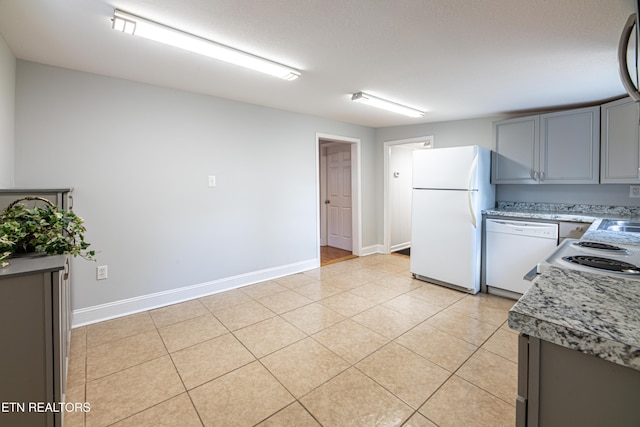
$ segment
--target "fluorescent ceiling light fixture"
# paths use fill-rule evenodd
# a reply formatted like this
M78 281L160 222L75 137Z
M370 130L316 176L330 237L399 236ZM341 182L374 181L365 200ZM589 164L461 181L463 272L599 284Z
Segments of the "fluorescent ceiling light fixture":
M172 46L244 67L287 80L295 80L300 76L300 72L290 67L208 40L146 19L117 9L114 12L112 29L124 32L128 34L142 37Z
M353 93L351 100L367 104L379 108L405 115L411 117L420 117L424 116L424 112L407 106L390 101L362 92Z

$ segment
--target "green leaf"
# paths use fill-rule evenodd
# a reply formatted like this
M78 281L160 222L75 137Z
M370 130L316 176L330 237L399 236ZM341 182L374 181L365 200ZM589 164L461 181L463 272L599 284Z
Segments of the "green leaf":
M51 254L70 254L74 256L81 256L88 259L93 259L96 251L86 249L91 245L83 240L86 229L83 225L83 219L79 217L73 212L60 209L48 205L43 207L36 206L32 209L28 209L21 203L17 203L5 210L0 217L0 253L8 252L15 253L41 251Z

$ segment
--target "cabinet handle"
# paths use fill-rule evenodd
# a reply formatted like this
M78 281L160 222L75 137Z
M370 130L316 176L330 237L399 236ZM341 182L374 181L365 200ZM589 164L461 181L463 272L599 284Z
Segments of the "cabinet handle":
M539 172L540 180L540 181L544 181L545 179L545 175L543 171L541 171Z
M537 178L538 173L536 170L535 172L532 168L530 175L533 180L536 181L538 180L538 176ZM640 171L639 172L640 174Z

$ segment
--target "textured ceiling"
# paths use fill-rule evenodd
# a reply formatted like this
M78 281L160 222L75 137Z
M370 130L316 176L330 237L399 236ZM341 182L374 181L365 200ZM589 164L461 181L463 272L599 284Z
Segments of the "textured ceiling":
M364 125L378 127L479 117L509 112L544 109L602 101L625 94L617 71L617 42L626 19L634 10L634 0L189 0L0 0L0 33L17 59L21 59L163 86ZM111 20L114 7L301 69L302 77L291 83L111 30ZM364 91L427 111L425 118L408 118L349 101L351 92Z

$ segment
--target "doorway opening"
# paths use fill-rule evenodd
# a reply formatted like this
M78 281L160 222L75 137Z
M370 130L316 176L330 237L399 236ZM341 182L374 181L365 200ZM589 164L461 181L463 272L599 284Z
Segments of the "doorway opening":
M352 251L342 249L329 246L320 246L320 265L323 266L351 259L358 257L352 253Z
M391 253L410 257L411 237L412 165L412 154L414 150L433 148L433 136L422 137L384 142L384 218L383 222L384 238L384 253Z
M318 202L318 259L321 266L360 256L361 246L360 185L360 139L322 134L317 134Z

